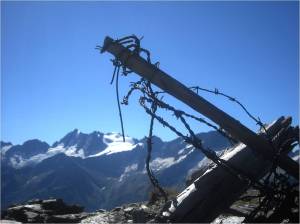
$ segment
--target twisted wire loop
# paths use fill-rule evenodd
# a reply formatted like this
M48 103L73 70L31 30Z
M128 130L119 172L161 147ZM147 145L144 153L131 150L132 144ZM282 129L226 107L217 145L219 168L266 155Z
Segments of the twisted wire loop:
M138 88L140 84L143 84L145 88L147 87L153 95L153 93L150 82L145 83L145 79L141 79L138 83L132 83L132 87L125 97L123 99L121 103L120 103L118 81L119 83L119 72L122 67L122 75L126 76L133 71L127 70L126 63L122 64L118 57L115 57L115 59L111 60L114 66L114 70L110 84L112 84L116 76L116 92L117 100L119 115L122 131L123 140L125 143L125 136L124 131L123 118L120 104L129 105L128 104L128 99L134 90ZM149 179L153 186L159 191L161 195L166 202L168 199L168 195L160 185L158 181L155 177L150 167L151 154L152 150L152 140L154 121L154 116L151 116L150 124L149 133L147 140L147 147L146 168ZM147 62L151 64L150 51L140 47L140 41L142 38L138 38L134 35L132 35L116 40L116 42L126 45L126 49L132 49L132 54L136 54L140 55L141 53L145 53L147 57ZM151 109L151 113L155 113L157 106L154 102ZM156 62L155 65L158 66L160 62Z
M164 190L159 184L158 180L155 177L150 167L151 156L152 148L152 144L153 130L155 116L151 116L149 132L147 140L147 149L146 166L147 173L152 184L160 193L163 198L164 198L165 202L168 200L168 196L166 192ZM154 102L151 107L151 113L155 113L157 109L157 106Z
M227 139L233 145L239 142L221 128L207 121L203 118L200 118L177 109L166 103L161 95L165 93L164 91L153 91L150 81L141 78L139 81L130 83L130 88L120 104L129 105L129 99L134 92L140 92L139 103L145 111L150 117L150 123L149 132L147 140L147 147L146 168L149 179L152 184L160 193L166 201L168 196L155 177L151 169L150 164L153 143L152 141L154 121L157 120L160 124L169 129L186 142L201 152L217 166L222 168L232 175L245 182L251 187L259 190L258 198L260 203L258 207L248 216L249 220L257 214L263 207L266 212L276 203L278 204L287 194L293 187L289 182L289 176L277 172L278 165L277 161L280 150L283 146L278 146L277 148L273 145L271 137L267 131L265 126L261 121L259 117L257 118L251 114L247 108L239 101L235 98L221 92L217 89L212 90L195 86L189 88L197 92L202 91L212 93L216 95L220 95L238 104L251 119L256 122L265 133L267 138L275 153L272 163L272 167L268 175L260 181L245 172L222 159L212 150L202 144L202 140L194 133L187 121L186 118L193 119L198 122L202 123L215 130ZM140 39L133 35L115 41L124 45L127 49L131 49L132 54L140 55L142 53L146 54L146 60L151 64L150 52L140 46ZM116 89L119 112L123 136L124 137L123 120L120 105L118 87L118 79L120 68L122 68L122 75L126 75L132 72L126 68L126 61L122 64L118 56L112 61L115 67L111 82L112 84L116 75ZM156 113L158 109L164 109L171 112L183 125L190 135L185 135ZM158 67L159 62L153 64Z

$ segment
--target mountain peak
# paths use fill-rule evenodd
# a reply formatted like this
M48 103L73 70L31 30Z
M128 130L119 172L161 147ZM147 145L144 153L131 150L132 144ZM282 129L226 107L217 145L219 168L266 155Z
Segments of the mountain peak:
M33 139L25 142L21 145L14 145L16 146L10 145L6 146L4 150L5 150L5 156L8 157L14 156L15 157L20 157L24 159L26 159L36 155L39 154L47 152L47 151L50 146L45 142L41 141L37 139ZM1 144L1 146L3 152L3 148Z
M8 142L0 141L0 146L1 148L7 146L11 146L14 145L10 142Z
M38 139L33 139L25 141L22 145L25 146L31 146L40 145L44 145L48 147L49 147L48 143L45 142Z
M75 128L72 132L78 134L80 134L81 133L79 129Z
M13 145L11 144L13 143L1 141L0 142L1 155L5 155L5 154L8 150L12 148Z
M61 139L57 142L55 142L52 146L52 148L58 147L60 145L66 148L71 147L75 148L78 150L82 149L84 152L85 156L88 156L99 152L103 150L107 147L106 146L103 141L103 133L96 131L93 132L88 134L81 132L79 129L75 128L75 129L67 134Z

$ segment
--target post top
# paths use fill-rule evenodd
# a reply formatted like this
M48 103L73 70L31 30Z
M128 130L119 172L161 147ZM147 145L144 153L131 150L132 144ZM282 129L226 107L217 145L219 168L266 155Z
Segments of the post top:
M110 44L114 41L111 37L107 36L106 36L104 40L102 50L101 48L101 53L104 53L107 49Z

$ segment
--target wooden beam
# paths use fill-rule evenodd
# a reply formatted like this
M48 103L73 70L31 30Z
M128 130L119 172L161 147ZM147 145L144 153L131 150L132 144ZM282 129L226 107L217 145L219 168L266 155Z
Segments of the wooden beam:
M193 222L210 223L228 208L242 195L249 186L247 182L242 180L231 174L219 166L214 166L206 171L191 184L173 200L166 206L162 213L162 215L167 222L178 222L189 223ZM228 162L227 163L252 176L259 179L266 175L272 165L271 161L266 160L262 157L258 157L254 151L244 144L240 143L220 157ZM278 131L278 126L281 123L277 120L276 122L267 127L270 132L271 137L275 144Z
M106 37L103 44L102 53L106 51L112 54L120 60L125 66L176 98L183 102L198 112L207 117L214 122L219 125L237 139L244 143L268 160L272 161L274 157L274 150L268 141L243 125L238 121L203 98L175 79L152 64L147 62L146 60L123 46L109 37ZM286 156L279 156L279 166L287 172L297 179L299 179L299 164L294 161L290 158Z

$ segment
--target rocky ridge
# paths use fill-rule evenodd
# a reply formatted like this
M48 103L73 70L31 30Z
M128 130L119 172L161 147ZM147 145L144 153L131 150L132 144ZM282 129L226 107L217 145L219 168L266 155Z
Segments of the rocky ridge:
M155 220L156 215L158 214L163 205L163 201L159 200L154 203L143 202L137 203L133 203L117 207L109 211L102 209L100 209L94 212L90 213L83 212L83 207L76 205L68 205L61 199L53 199L43 200L35 199L22 204L11 205L7 210L3 211L1 215L1 223L10 221L26 223L102 223L143 223Z
M36 200L31 200L23 204L18 204L10 206L8 209L2 212L1 217L2 220L12 220L24 223L54 223L79 222L80 220L88 215L88 213L83 213L83 207L76 205L68 205L61 199L50 199L46 200L34 199Z
M110 223L153 223L162 222L165 220L161 220L159 215L164 206L164 201L159 199L153 202L146 202L132 203L120 206L108 211L103 209L100 209L94 212L90 213L83 212L83 207L76 205L67 205L60 199L53 199L43 200L35 199L37 200L32 200L25 203L11 206L1 214L1 223L11 224L24 223L83 223L87 224ZM226 215L222 215L213 222L213 224L230 223L240 223L243 221L244 217Z

